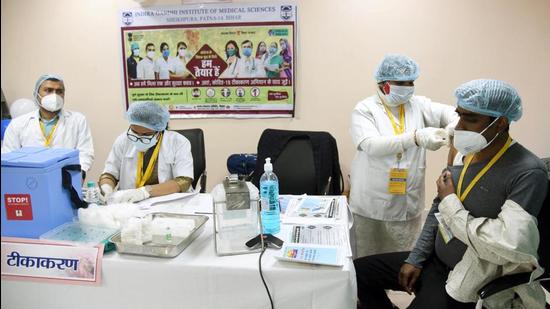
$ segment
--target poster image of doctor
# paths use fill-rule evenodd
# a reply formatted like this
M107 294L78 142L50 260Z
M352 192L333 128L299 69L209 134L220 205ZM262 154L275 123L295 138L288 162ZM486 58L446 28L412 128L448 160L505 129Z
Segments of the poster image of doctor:
M135 101L155 101L168 107L172 118L251 118L294 117L296 62L296 8L294 4L245 3L241 4L184 5L175 7L154 7L122 10L121 26L124 90L127 108Z

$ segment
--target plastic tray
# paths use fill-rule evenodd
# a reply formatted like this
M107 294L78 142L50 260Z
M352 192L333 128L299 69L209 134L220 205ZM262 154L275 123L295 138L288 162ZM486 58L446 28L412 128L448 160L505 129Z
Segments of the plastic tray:
M112 242L116 245L116 250L120 253L169 258L177 256L196 238L201 234L204 229L204 224L208 221L208 216L200 215L172 214L174 213L152 213L153 219L158 218L172 218L191 219L195 221L195 226L187 238L182 238L174 237L173 240L174 244L166 245L161 245L151 242L147 242L142 245L131 244L127 243L122 243L121 238L121 234L120 232L112 236L110 240Z
M112 235L118 232L118 229L113 229L82 224L82 223L76 221L63 224L43 234L38 238L42 239L53 240L68 241L82 243L106 243Z

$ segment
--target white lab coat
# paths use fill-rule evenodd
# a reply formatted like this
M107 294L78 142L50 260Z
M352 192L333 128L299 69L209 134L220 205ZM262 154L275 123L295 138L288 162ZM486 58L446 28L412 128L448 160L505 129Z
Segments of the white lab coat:
M424 181L425 175L425 149L416 146L412 133L417 129L428 127L443 128L458 117L454 111L454 107L434 102L423 96L414 96L405 105L405 132L401 138L407 139L397 147L390 145L380 152L387 152L387 149L400 149L392 153L386 153L382 155L370 155L359 147L361 143L368 138L384 136L394 136L394 130L379 97L374 95L358 103L353 111L350 132L357 151L351 167L351 177L350 206L353 212L368 218L387 221L406 221L418 217L424 207L425 193ZM406 195L397 195L388 193L389 173L391 168L397 168L396 153L403 151L403 155L398 168L408 168ZM395 122L399 124L399 114L397 108L393 108L392 112L395 118Z
M253 57L245 58L247 57L242 57L237 63L236 72L237 70L237 78L266 78L266 73L264 68L263 61L260 60Z
M181 75L187 72L188 72L186 65L188 61L184 56L184 60L182 60L178 57L174 57L176 58L170 58L170 62L169 63L170 67L170 71L177 75Z
M449 227L453 235L468 246L462 259L449 274L445 288L448 294L455 299L462 302L474 302L478 299L477 292L480 288L489 282L503 275L526 272L531 272L531 280L535 279L545 271L538 265L537 252L539 244L539 235L536 219L528 213L519 205L511 200L506 200L497 218L493 219L482 217L476 218L471 216L454 193L444 198L439 205L439 210L444 221ZM545 295L538 281L528 284L523 284L496 294L486 299L483 303L484 308L545 308ZM518 295L520 299L514 299L514 294Z
M81 168L85 171L89 171L94 159L94 153L93 142L91 132L84 115L78 112L63 109L59 114L59 120L49 147L56 148L67 148L78 149ZM22 147L44 147L45 140L39 124L40 120L39 109L13 119L6 130L2 147L2 153L13 151Z
M170 131L165 131L160 149L157 163L158 167L158 175L159 183L164 183L176 177L186 177L193 178L193 161L190 142L182 135L176 132ZM119 180L118 187L119 190L134 189L136 184L137 151L133 143L127 137L125 132L116 139L107 159L103 173L109 173Z
M154 68L154 62L150 59L146 57L145 56L138 64L136 68L137 72L137 79L155 79Z
M238 58L229 66L226 69L222 74L221 78L264 78L267 76L265 71L263 62L260 60L253 57L248 58L244 57L242 58Z
M168 60L166 60L162 57L160 57L155 61L154 66L154 71L159 74L159 79L164 80L165 80L170 78L169 74L172 69L173 65L173 61L174 61L172 57L168 57Z

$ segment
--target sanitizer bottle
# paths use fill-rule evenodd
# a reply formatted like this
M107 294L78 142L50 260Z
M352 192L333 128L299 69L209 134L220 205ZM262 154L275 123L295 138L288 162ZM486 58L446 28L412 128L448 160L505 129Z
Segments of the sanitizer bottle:
M262 225L264 234L277 234L280 230L280 219L279 196L279 189L278 178L273 172L273 168L270 158L266 158L266 161L264 165L264 172L260 179L260 194L262 201L266 201L268 205L262 205L261 216Z

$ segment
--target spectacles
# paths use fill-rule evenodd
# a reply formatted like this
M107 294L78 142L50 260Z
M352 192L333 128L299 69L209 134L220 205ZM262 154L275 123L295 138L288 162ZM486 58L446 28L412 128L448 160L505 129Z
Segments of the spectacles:
M150 144L152 139L155 137L156 133L156 131L153 135L149 136L143 136L135 135L133 131L129 128L127 131L127 137L130 141L135 142L139 141L143 143L144 144Z

